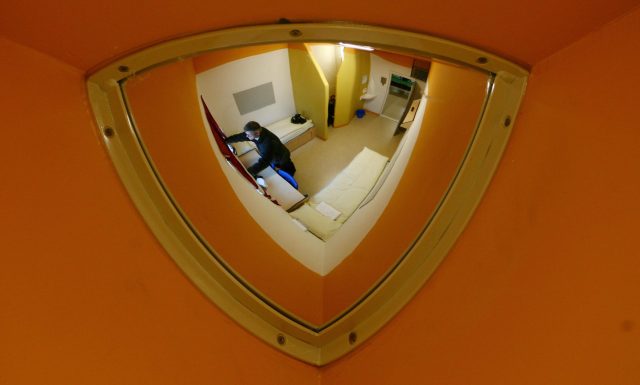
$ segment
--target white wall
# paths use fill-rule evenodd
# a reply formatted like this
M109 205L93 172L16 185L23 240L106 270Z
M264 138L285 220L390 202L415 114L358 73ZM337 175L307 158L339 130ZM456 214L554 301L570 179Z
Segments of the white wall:
M295 114L295 110L290 73L288 49L281 49L227 63L196 75L196 82L199 94L203 96L212 114L224 132L228 135L242 131L246 122L253 120L263 125L267 125ZM240 115L232 94L269 82L273 83L275 98L275 103L244 115Z
M335 95L336 90L337 74L341 61L339 54L339 46L332 44L312 44L310 47L312 55L322 70L329 85L329 95Z
M381 113L384 106L384 102L387 94L391 79L391 73L392 73L411 78L411 68L399 65L395 63L388 61L373 53L371 55L371 68L367 94L375 94L376 97L366 102L364 108L369 111L379 114ZM384 86L381 82L382 77L388 78Z

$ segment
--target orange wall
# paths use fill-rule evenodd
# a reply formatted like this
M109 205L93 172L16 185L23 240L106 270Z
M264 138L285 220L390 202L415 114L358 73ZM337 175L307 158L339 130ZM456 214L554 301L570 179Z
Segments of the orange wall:
M250 46L240 48L219 50L196 56L192 59L195 72L197 74L227 63L230 62L248 57L265 53L281 49L288 49L288 44L271 44L269 45Z
M481 205L456 246L418 295L394 320L357 351L323 370L323 384L505 384L622 384L637 384L640 375L640 256L637 232L640 227L640 126L638 122L638 95L640 75L636 65L640 59L640 9L576 43L535 66L522 109L503 160Z
M321 302L322 288L322 279L292 258L271 239L251 217L235 194L215 157L204 126L199 108L194 69L190 59L161 67L137 77L126 84L126 90L136 124L155 164L167 186L190 220L218 254L237 272L265 295L280 306L316 324L322 324L322 308L316 305Z
M506 155L482 204L454 250L415 299L386 328L351 355L321 371L323 384L371 383L497 384L635 384L640 376L639 302L640 282L637 236L639 182L637 104L640 11L635 12L535 66L525 102ZM318 384L318 371L282 355L258 342L218 311L182 276L141 222L114 173L92 125L81 72L41 54L0 38L6 93L0 94L5 148L2 152L2 219L3 265L0 271L0 382L14 384L213 383ZM601 23L636 5L637 1L543 1L527 4L507 0L493 2L493 7L441 3L437 12L406 13L401 21L357 2L344 4L340 13L297 7L290 0L248 14L241 12L212 12L220 5L212 2L209 9L156 5L154 17L144 17L148 4L116 1L95 17L76 17L86 12L87 2L74 0L55 10L28 2L4 4L0 16L0 33L85 69L132 49L179 34L240 24L272 22L286 11L301 19L337 19L349 13L368 23L433 32L487 48L531 64Z
M373 55L375 55L385 60L398 65L406 67L412 68L413 64L414 58L410 56L398 54L394 53L377 50L370 53Z
M3 121L3 149L0 153L2 183L0 187L0 231L2 242L2 267L0 273L0 383L5 384L275 384L292 383L317 384L318 369L291 359L264 344L239 327L206 299L183 275L155 240L137 213L122 186L102 146L91 116L82 72L32 50L0 38L0 49L3 53L0 70L5 75L0 103L0 111Z
M260 0L209 2L194 0L155 0L152 7L146 2L133 2L129 0L111 0L108 7L82 0L66 0L63 6L54 6L50 1L32 0L27 2L9 1L0 2L0 34L51 55L84 70L90 69L124 54L161 41L202 31L208 31L238 26L276 23L283 15L293 21L347 21L403 29L409 31L428 33L486 49L491 52L506 56L526 65L531 65L615 17L638 5L638 0L542 0L525 2L510 0L472 0L426 3L422 0L405 0L398 4L404 12L380 12L390 2L377 0L373 2L332 0L320 6L295 0L283 0L266 4Z

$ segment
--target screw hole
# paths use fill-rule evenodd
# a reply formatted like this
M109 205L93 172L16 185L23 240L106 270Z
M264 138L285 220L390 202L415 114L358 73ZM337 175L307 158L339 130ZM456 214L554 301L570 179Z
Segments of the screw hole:
M115 132L112 127L105 127L103 131L105 137L110 138L114 136Z
M478 62L476 63L482 64L486 64L488 61L489 60L485 57L479 57L476 61Z
M504 121L504 125L505 127L509 127L511 124L511 117L509 116L507 116Z
M130 70L128 66L122 65L118 67L118 71L122 73L126 73Z
M348 341L350 345L354 345L357 340L357 336L356 332L351 332L348 337Z
M277 343L280 345L285 345L286 343L286 337L282 334L278 334L277 337Z
M296 29L292 30L291 30L289 34L293 37L298 37L302 35L302 32L300 30Z

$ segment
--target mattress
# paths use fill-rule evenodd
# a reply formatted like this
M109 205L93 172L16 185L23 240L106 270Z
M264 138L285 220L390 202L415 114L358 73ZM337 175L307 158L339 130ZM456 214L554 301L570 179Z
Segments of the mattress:
M291 123L290 118L286 118L266 126L267 129L272 132L279 137L282 142L285 143L301 134L306 131L313 126L313 122L309 120L302 124L297 124Z
M281 142L286 144L287 142L305 132L309 129L313 127L313 122L309 120L302 124L297 124L291 123L291 117L286 118L266 126L266 128L280 138ZM238 156L245 154L255 148L255 145L251 142L239 142L233 144L237 152Z
M316 194L305 204L289 214L309 231L325 241L335 233L342 225L356 210L374 186L387 165L388 158L365 147L350 163L345 169L332 180L330 184Z
M314 207L324 202L341 213L335 220L336 222L343 223L349 218L362 202L376 183L388 162L388 158L364 146L364 149L352 160L348 166L344 169L333 179L329 185L324 188L310 199L309 204Z

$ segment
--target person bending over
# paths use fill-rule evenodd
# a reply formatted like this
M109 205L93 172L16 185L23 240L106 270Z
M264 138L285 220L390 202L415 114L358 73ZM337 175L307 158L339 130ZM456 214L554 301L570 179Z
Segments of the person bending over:
M256 178L258 172L269 166L273 167L277 171L280 169L293 176L296 170L294 165L290 158L290 152L284 145L277 136L265 128L255 121L250 121L244 127L244 132L229 136L224 142L228 144L246 141L252 141L256 146L261 158L255 163L246 169Z

